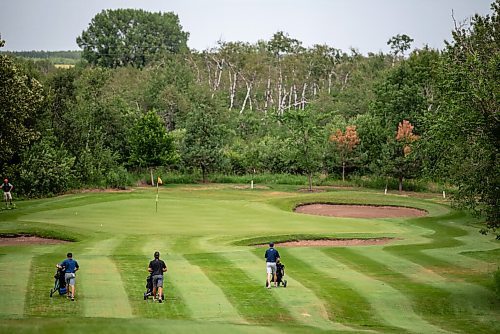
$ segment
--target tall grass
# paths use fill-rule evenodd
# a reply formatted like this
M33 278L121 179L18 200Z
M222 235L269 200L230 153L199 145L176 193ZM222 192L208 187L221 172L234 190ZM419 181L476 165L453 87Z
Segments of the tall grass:
M207 176L207 182L212 183L250 184L252 180L254 184L277 185L291 185L308 187L308 182L306 175L282 173L284 174L263 173L238 175L234 174L212 173ZM312 182L314 187L324 186L337 187L355 187L384 190L387 187L388 190L398 190L398 179L378 176L361 176L353 175L344 181L340 179L318 173L313 175ZM159 175L165 184L194 184L202 182L202 178L201 173L195 171L189 172L170 171L164 168L156 168L153 172L153 177L155 181ZM423 179L414 179L410 180L404 180L403 187L403 191L428 192L441 193L443 190L450 194L454 193L454 188L450 186ZM151 180L150 169L145 169L131 172L132 178L137 179L137 184L150 184Z

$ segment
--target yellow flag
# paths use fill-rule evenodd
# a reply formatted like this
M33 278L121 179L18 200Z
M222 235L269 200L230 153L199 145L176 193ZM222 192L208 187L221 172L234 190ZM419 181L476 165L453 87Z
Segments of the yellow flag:
M163 183L160 177L158 177L157 182L158 184L162 185Z

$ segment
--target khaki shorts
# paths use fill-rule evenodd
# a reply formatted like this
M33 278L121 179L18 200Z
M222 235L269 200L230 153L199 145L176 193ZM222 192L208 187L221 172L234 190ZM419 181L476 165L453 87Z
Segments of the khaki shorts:
M275 274L277 270L276 263L274 262L266 262L266 270L268 274L272 274L273 275Z
M10 200L12 200L12 196L10 192L4 192L4 199L5 201Z
M75 284L75 280L76 276L75 273L65 273L65 280L68 286L74 286Z

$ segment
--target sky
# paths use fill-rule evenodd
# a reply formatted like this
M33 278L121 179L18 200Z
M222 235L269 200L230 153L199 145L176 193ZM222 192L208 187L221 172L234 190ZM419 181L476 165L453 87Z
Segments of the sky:
M411 48L419 48L427 45L436 49L443 49L445 40L450 41L455 19L457 23L470 19L475 13L482 15L491 14L490 5L493 0L0 0L0 35L6 42L3 51L55 50L80 50L75 40L88 26L94 16L104 9L138 8L153 12L173 12L178 15L184 31L189 32L188 46L199 51L217 46L217 41L238 41L254 43L260 40L269 40L276 31L284 31L307 47L317 44L324 44L346 51L353 47L363 54L389 51L388 39L398 34L406 34L415 39Z

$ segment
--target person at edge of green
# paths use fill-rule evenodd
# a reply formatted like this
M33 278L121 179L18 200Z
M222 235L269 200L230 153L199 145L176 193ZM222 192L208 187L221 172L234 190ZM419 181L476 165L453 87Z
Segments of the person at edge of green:
M13 186L9 181L6 177L3 182L1 186L4 196L4 200L7 208L9 208L9 203L11 207L14 207L12 201L12 196L11 192L14 187Z

